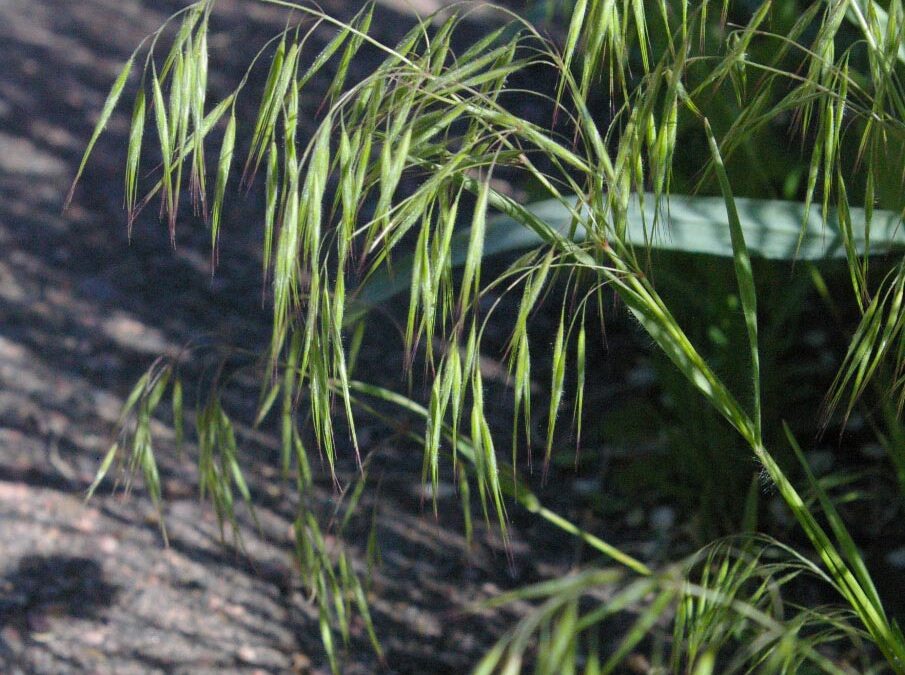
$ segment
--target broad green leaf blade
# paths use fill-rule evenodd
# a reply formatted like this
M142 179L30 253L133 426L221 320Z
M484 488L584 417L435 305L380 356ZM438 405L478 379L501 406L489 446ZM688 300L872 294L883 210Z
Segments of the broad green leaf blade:
M630 245L688 253L733 257L732 237L724 198L675 195L658 202L653 194L645 194L641 200L636 195L629 201L625 239ZM740 228L750 256L774 260L805 260L844 259L846 255L844 239L835 209L830 209L825 223L819 213L798 202L744 198L734 198ZM881 254L905 249L905 226L897 212L874 210L871 219L869 245L865 237L865 209L853 208L848 210L855 247L859 255ZM488 256L536 247L544 242L540 235L511 216L507 215L490 219L485 228L483 255ZM405 290L411 279L411 257L394 261L393 271L381 267L356 293L356 301L365 308L377 304ZM574 206L554 199L531 204L527 208L531 215L551 229L561 234L568 233L573 223ZM462 228L453 235L449 256L452 266L461 266L465 262L471 240L469 228ZM359 312L351 311L346 314L349 320L361 317ZM584 231L579 227L575 239L583 239ZM655 233L650 231L653 222L659 222Z
M658 202L654 195L645 193L640 201L636 195L630 200L627 216L626 241L635 246L644 246L646 241L654 249L733 257L732 239L723 197L673 195ZM788 201L734 198L740 226L750 256L773 260L817 260L846 257L844 238L836 209L829 209L826 223L815 211L806 212L803 204ZM859 255L870 255L905 249L905 228L899 214L891 211L873 210L869 245L866 244L865 229L866 217L864 209L852 207L849 211L854 245ZM512 218L500 217L488 224L486 253L491 254L531 247L540 241L525 228L515 228ZM572 220L572 212L556 199L529 205L530 211L559 232L567 232ZM656 231L651 233L653 222L659 222Z

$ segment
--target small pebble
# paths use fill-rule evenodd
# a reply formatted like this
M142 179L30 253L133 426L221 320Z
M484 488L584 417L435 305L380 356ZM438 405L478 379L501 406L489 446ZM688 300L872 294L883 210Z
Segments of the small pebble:
M573 491L578 495L584 497L588 497L596 495L599 490L599 481L596 479L584 478L586 479L578 479L573 482Z
M905 569L905 547L900 547L888 553L885 557L887 564L898 569Z
M661 506L653 509L650 514L649 519L651 528L660 533L663 533L670 529L674 526L676 519L676 514L674 508L667 506Z

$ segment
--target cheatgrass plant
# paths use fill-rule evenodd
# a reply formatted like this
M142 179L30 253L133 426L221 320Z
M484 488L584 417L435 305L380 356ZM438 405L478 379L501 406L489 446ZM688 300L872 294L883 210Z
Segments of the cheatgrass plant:
M773 540L759 537L717 541L682 562L643 578L629 578L619 569L592 569L502 595L486 604L496 606L517 600L538 600L538 609L514 627L483 659L475 672L519 672L529 657L536 662L536 673L613 672L632 652L645 654L643 661L652 672L702 673L767 672L847 672L821 651L821 645L847 643L860 648L869 637L853 625L853 613L843 608L805 607L786 602L787 589L803 579L832 585L831 578L813 562Z
M286 8L290 23L257 56L249 69L267 70L263 90L250 91L248 74L226 98L209 100L208 36L217 1L201 0L180 11L134 52L110 92L84 160L110 118L134 70L142 77L134 102L124 174L128 223L157 197L172 237L184 191L209 223L214 265L231 176L264 183L265 203L260 219L265 281L272 292L272 339L260 362L263 383L258 422L278 418L284 470L296 472L301 504L296 531L305 580L320 609L322 638L335 670L338 638L348 639L349 613L361 613L379 651L358 570L347 553L328 550L316 513L305 497L312 488L311 439L332 473L344 446L364 465L355 416L393 404L422 420L423 480L435 488L448 468L487 519L506 535L509 510L518 504L585 541L625 571L592 570L513 595L543 601L479 666L479 671L517 672L531 660L540 672L611 672L636 649L646 649L658 666L678 673L845 671L826 644L873 645L893 672L905 672L905 637L887 611L840 511L804 462L807 496L778 456L804 456L790 429L764 427L759 296L751 257L803 262L838 257L846 264L850 297L861 315L833 387L814 417L847 416L878 386L886 398L884 447L901 472L903 451L900 418L905 400L905 268L901 186L905 173L904 9L900 0L665 2L582 0L570 4L561 42L555 45L524 19L500 9L498 27L459 51L455 36L471 5L423 19L394 45L374 39L375 6L369 3L346 23L303 1L247 0ZM580 437L587 389L596 385L585 352L613 296L697 394L726 424L786 504L813 547L810 554L759 541L710 548L676 568L654 569L545 508L522 480L537 436L544 475L571 419ZM731 266L740 338L734 349L744 377L728 379L708 361L658 289L655 248L725 257ZM354 379L351 367L369 308L397 294L405 295L404 338L410 364L422 360L431 376L427 402ZM154 501L161 499L149 422L168 394L181 437L184 395L177 364L156 363L127 399L122 437L103 462L97 481L120 459L142 474ZM231 520L236 499L250 502L229 415L216 390L193 411L202 488L223 520ZM515 420L510 438L492 431L481 362L485 327L494 318L489 293L518 298L507 351ZM786 588L805 574L822 580L836 592L840 608L798 607L782 600ZM330 79L313 134L302 136L302 97L315 77ZM549 93L514 90L509 82L526 71L550 73L556 83ZM556 319L552 341L531 339L529 320L542 304ZM531 99L552 113L550 124L537 124L511 111L514 98ZM601 641L603 622L626 610L638 615L619 640ZM518 260L492 279L484 269L487 255L520 250ZM538 201L527 205L499 188L498 176L520 184ZM255 120L237 115L240 96L258 101ZM364 53L380 63L367 74L356 66ZM322 30L333 34L319 52L310 47ZM877 276L874 255L886 255L885 274ZM544 401L531 384L549 377ZM154 182L145 186L142 174L155 165ZM594 592L605 584L619 590L609 595Z

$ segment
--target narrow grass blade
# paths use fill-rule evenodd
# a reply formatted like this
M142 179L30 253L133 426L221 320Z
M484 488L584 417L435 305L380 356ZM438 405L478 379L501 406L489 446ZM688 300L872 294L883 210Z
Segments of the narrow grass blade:
M715 169L725 201L738 286L749 341L751 365L751 378L753 405L753 418L756 443L760 444L762 436L760 368L760 360L758 343L757 298L752 266L735 202L719 148L708 121L705 119L704 123Z
M215 191L212 207L211 230L212 262L212 272L217 259L216 255L224 197L235 146L236 130L236 118L234 110L230 117L225 131L218 163Z
M120 447L118 443L114 443L106 454L97 471L95 477L87 491L85 500L90 499L108 473L114 461L118 455Z
M108 95L84 153L64 204L64 211L72 201L75 188L83 172L92 151L97 141L110 119L131 72L134 60L133 55L123 67L113 85Z
M138 181L139 167L146 113L145 106L145 96L144 89L140 89L136 97L130 130L125 172L125 195L130 237L138 196Z

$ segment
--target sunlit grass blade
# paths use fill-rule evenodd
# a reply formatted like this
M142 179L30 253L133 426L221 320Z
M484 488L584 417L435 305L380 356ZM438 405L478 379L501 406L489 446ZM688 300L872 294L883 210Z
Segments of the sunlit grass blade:
M134 54L124 65L109 92L91 136L87 144L75 176L64 204L64 211L71 202L74 195L75 188L82 174L93 149L113 113L131 72L134 61Z
M761 391L760 359L758 341L757 295L752 266L731 187L716 140L711 130L709 122L705 119L704 123L707 134L714 166L725 201L732 246L735 269L750 348L753 412L752 417L755 428L755 441L759 444L762 438Z
M107 452L97 470L94 478L86 493L86 500L90 499L94 494L101 483L107 475L114 462L117 458L119 453L120 447L118 443L114 443Z
M469 236L469 242L463 268L463 275L460 289L459 304L464 310L472 301L473 285L476 293L480 284L479 267L480 261L484 254L485 227L487 219L487 209L490 186L488 177L483 183L477 198Z
M212 264L212 272L216 263L218 242L224 198L235 146L236 132L236 118L234 110L228 121L221 147L217 170L214 199L212 205L211 230Z
M550 392L550 399L547 428L544 467L545 475L552 457L555 427L563 394L567 358L565 340L565 316L563 312L560 319L553 346L552 382Z
M138 177L143 134L146 120L145 101L145 95L143 87L136 96L130 130L125 172L125 192L126 208L128 213L129 231L131 235L131 226L135 216L135 211L138 198Z
M163 210L168 217L171 229L171 239L174 235L172 229L175 219L176 206L174 199L172 176L173 163L172 150L170 142L170 127L167 116L166 106L157 72L153 72L152 85L155 120L162 159L162 169L163 175L161 180L163 204Z
M171 402L175 440L177 450L181 449L184 439L185 417L183 398L183 387L181 379L177 377L174 380L171 395Z

